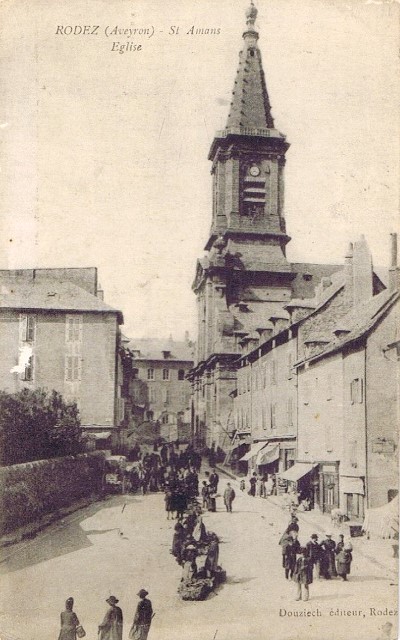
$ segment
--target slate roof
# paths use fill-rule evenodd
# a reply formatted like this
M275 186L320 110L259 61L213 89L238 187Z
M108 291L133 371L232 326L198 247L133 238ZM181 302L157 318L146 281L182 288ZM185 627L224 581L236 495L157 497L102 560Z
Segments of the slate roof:
M340 320L337 329L346 330L347 334L337 336L331 335L329 343L318 353L307 359L307 358L297 364L307 361L313 361L334 353L355 342L370 332L378 322L386 313L400 298L400 291L395 291L385 290L362 304L358 305Z
M243 329L247 332L252 332L258 329L264 329L273 328L273 325L269 319L272 316L277 316L289 319L289 314L282 308L282 304L279 302L263 302L257 303L249 302L244 304L246 304L247 310L242 312L239 307L235 305L230 305L229 310L230 312L235 319L235 330L239 330Z
M128 343L124 345L131 351L140 351L140 356L136 356L134 360L161 360L166 362L171 361L178 361L193 362L194 358L194 347L193 343L188 343L184 341L179 341L156 339L148 338L150 339L143 338L145 339L130 339ZM168 358L164 358L163 351L168 351L172 354Z
M37 281L31 279L2 276L0 280L0 308L7 309L34 310L63 311L74 311L117 314L119 323L123 324L123 317L122 312L108 305L104 301L71 282L65 281L61 282L50 278Z
M269 98L262 66L261 54L258 46L250 46L254 39L259 37L255 30L244 32L244 46L239 55L239 64L235 81L231 106L227 122L227 127L273 129L274 125Z
M335 273L339 271L343 271L343 265L308 263L291 263L292 271L297 274L292 283L292 297L295 299L305 299L314 297L316 285L319 284L324 277L330 277Z

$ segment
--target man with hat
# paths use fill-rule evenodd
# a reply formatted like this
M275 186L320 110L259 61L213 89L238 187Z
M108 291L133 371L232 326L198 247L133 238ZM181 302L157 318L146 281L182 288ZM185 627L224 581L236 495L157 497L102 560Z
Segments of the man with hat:
M318 542L318 535L315 533L313 533L310 538L306 545L307 555L310 561L310 569L313 575L313 579L319 579L320 571L321 548Z
M103 621L98 627L99 635L99 640L122 640L123 628L123 615L120 607L116 606L119 601L115 596L111 595L106 601L110 606L109 610L107 611Z
M152 619L154 617L151 600L147 599L148 591L142 588L137 594L140 599L135 614L132 627L129 634L129 638L132 640L147 640L148 635Z

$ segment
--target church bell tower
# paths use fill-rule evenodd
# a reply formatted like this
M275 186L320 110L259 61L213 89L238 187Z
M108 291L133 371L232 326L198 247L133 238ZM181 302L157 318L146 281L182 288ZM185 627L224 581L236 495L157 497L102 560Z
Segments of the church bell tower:
M206 255L198 260L193 289L197 297L198 327L196 364L191 374L193 392L192 401L192 423L194 441L205 443L222 443L222 433L229 431L230 395L236 387L236 366L241 340L250 338L254 332L268 328L270 317L282 314L282 307L291 299L291 283L295 275L286 258L285 248L290 239L286 233L284 213L284 175L285 155L289 147L284 135L275 128L258 43L259 36L254 25L258 14L253 2L246 12L246 25L228 118L224 130L216 132L208 158L212 162L213 198L211 229L205 247Z
M234 85L229 113L225 129L217 132L210 149L209 158L212 162L213 188L213 206L211 232L205 249L210 250L218 236L223 236L230 244L230 251L249 253L251 242L256 241L259 247L265 246L266 252L258 251L259 260L276 264L285 263L285 246L288 241L284 216L284 176L285 154L289 146L284 135L275 128L258 45L259 36L255 28L257 8L252 4L246 12L246 29L243 35L244 45L240 54L239 65Z

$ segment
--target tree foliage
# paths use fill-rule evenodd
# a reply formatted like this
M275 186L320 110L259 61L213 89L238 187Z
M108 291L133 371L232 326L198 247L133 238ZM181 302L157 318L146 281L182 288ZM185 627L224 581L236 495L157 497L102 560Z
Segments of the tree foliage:
M58 392L54 391L48 392L43 389L34 390L24 389L17 393L11 394L0 391L0 464L9 465L36 460L77 454L84 450L84 444L81 433L79 413L76 403L66 403Z

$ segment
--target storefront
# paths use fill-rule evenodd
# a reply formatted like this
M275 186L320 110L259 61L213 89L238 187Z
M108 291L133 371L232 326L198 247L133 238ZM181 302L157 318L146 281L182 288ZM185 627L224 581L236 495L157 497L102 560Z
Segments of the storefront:
M282 490L285 486L290 490L296 491L299 495L299 501L308 500L312 509L315 504L313 488L315 479L318 475L317 468L319 463L297 462L284 472L279 474L278 485Z
M331 513L332 509L339 508L339 461L333 461L331 462L319 462L319 486L315 486L315 504L318 504L323 513Z
M258 453L256 461L256 465L258 473L262 476L269 476L278 472L280 455L280 443L269 443L263 448Z
M262 449L268 445L267 441L261 441L263 442L252 443L248 452L240 458L239 463L244 464L242 463L247 463L247 471L249 475L256 470L257 464L258 455Z
M346 514L349 519L362 519L364 516L364 480L362 477L340 476L339 480L341 500L340 501L340 509Z

